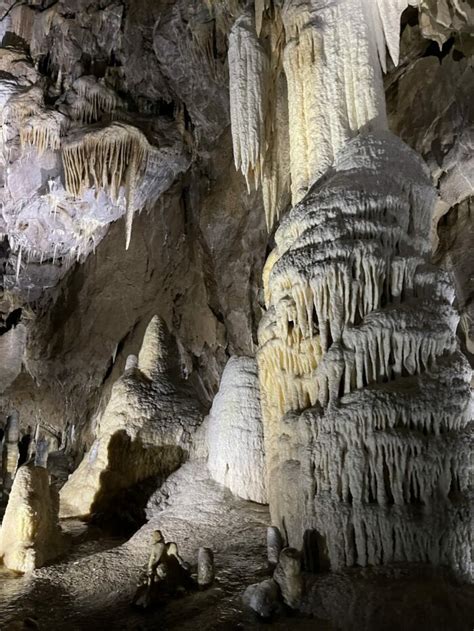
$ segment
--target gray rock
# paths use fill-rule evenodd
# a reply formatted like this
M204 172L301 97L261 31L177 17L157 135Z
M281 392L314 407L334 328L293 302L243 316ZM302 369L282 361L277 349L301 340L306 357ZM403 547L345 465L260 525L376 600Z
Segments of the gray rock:
M273 575L274 580L280 588L283 599L286 605L296 610L300 605L303 594L303 579L301 571L301 557L299 551L293 548L285 548L281 551L278 564Z
M258 583L254 584L247 587L243 595L243 601L245 605L251 609L260 617L264 619L270 618L279 608L279 589L277 583L272 579L268 579Z

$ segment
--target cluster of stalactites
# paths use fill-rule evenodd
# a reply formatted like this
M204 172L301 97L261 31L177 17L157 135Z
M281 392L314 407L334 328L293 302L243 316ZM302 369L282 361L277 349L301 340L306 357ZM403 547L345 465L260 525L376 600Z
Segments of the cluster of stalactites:
M9 124L19 126L30 117L39 115L43 112L45 105L43 91L40 86L35 86L25 89L19 90L10 97L3 108L2 115L2 125Z
M398 62L400 16L408 0L338 0L330 3L319 0L288 0L278 3L268 0L257 0L254 12L248 11L236 21L229 38L229 68L231 117L235 165L244 174L248 186L262 186L267 223L270 230L287 202L288 170L291 174L292 204L299 202L311 185L333 162L338 151L362 129L385 129L386 125L384 92L380 66L386 70L386 46L394 63Z
M67 127L67 120L63 114L54 110L46 110L38 114L30 117L23 122L20 127L20 138L21 146L31 145L35 147L41 155L46 150L59 151L61 147L61 140Z
M446 498L453 489L464 492L469 484L468 468L469 448L466 431L470 422L472 409L469 394L469 382L462 378L465 367L462 356L454 353L449 360L444 360L429 373L421 373L405 379L406 388L395 389L392 382L358 390L341 397L338 404L324 411L309 408L297 421L311 456L311 467L316 473L317 495L328 494L335 500L347 503L390 505L403 506L414 501L427 505L437 496Z
M133 126L122 123L115 122L103 127L80 130L76 139L70 137L64 145L62 153L67 191L75 197L79 197L85 189L92 187L108 191L113 201L118 200L121 187L125 188L127 210L126 233L126 248L130 241L134 209L134 197L138 176L145 171L150 149L150 145L142 132Z
M2 113L2 123L4 128L8 125L12 126L19 132L21 147L34 146L40 154L47 150L58 151L61 146L61 140L68 127L68 120L64 115L57 111L50 109L45 105L43 91L38 85L33 87L14 93L6 103Z
M267 226L269 231L289 201L288 101L286 83L282 70L281 48L284 40L283 27L278 12L274 12L275 18L266 24L264 41L257 35L262 29L261 17L264 11L259 13L257 3L256 9L261 21L256 23L254 12L246 12L236 21L229 37L229 68L230 108L235 165L244 175L249 189L262 187ZM263 8L270 4L263 2Z
M70 109L74 119L86 123L92 123L97 122L101 118L103 114L113 115L114 111L121 105L121 100L114 91L98 81L94 76L84 76L77 79L72 86L79 98L75 98Z
M316 528L326 539L332 568L355 564L362 565L409 561L448 565L465 575L469 573L469 509L466 492L469 488L470 426L471 413L468 363L458 352L441 361L436 369L404 380L404 387L395 387L393 382L357 391L340 399L339 405L323 411L308 410L296 420L308 457L302 459L304 476L310 472L315 481L314 495L310 499L308 528Z
M443 503L439 505L433 504L421 511L412 506L400 508L394 507L390 510L376 504L365 507L361 505L344 505L327 497L315 502L315 510L320 512L311 525L327 535L329 557L333 570L351 566L384 565L395 563L429 563L436 566L448 566L462 576L467 576L470 571L468 559L469 555L470 519L468 506L464 505L447 507Z

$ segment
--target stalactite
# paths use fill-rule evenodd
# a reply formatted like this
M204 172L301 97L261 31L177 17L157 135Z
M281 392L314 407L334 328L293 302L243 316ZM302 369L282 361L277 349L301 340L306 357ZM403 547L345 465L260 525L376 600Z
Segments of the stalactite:
M60 113L53 110L45 110L45 111L27 118L21 123L20 130L20 140L22 147L29 145L35 146L41 155L47 148L57 152L61 146L61 139L67 127L67 120L65 116Z
M72 86L74 90L79 96L79 98L75 98L71 106L71 111L74 119L86 123L90 123L97 122L101 117L103 113L112 114L121 104L121 100L115 92L101 83L94 76L84 76L77 79Z
M301 545L305 529L315 529L327 540L331 566L378 564L394 561L426 561L450 565L462 574L469 573L467 485L471 411L469 367L457 348L456 333L459 317L451 305L454 295L447 276L429 265L430 212L435 200L426 169L415 154L387 132L352 140L336 162L333 172L284 218L275 235L276 246L263 270L267 311L260 322L258 358L264 423L270 499L273 521L285 526L291 545ZM302 491L290 498L281 496L280 489L296 485L296 474ZM299 463L300 472L292 475L289 463Z
M234 152L234 158L236 169L241 170L245 177L249 191L253 187L257 188L260 183L265 147L265 124L269 75L269 60L256 35L254 20L251 15L246 13L237 20L229 37L229 73L231 116Z
M3 124L11 124L19 126L30 117L41 115L45 108L43 90L38 86L34 86L13 95L6 103L3 112Z
M299 202L312 183L333 163L336 153L362 128L369 124L372 129L386 129L385 105L382 78L371 33L366 20L363 8L363 0L352 1L342 0L330 3L312 0L307 2L286 2L282 12L287 41L284 53L284 67L288 82L292 193L292 203Z
M261 16L272 4L265 0L260 7L256 5L257 25L253 14L249 12L240 17L235 24L229 38L229 74L232 134L234 145L234 157L236 168L244 173L248 189L262 187L267 226L270 230L283 209L288 205L289 178L288 167L288 102L286 82L283 72L281 51L284 43L284 33L279 11L262 26ZM257 31L261 34L265 44L257 37Z
M151 146L141 131L130 125L115 122L105 127L87 128L75 132L75 136L68 137L63 146L62 154L66 181L66 188L71 195L79 197L87 187L95 187L96 191L103 189L109 192L113 201L117 201L121 187L124 187L127 207L126 230L126 249L130 242L133 214L135 210L135 191L138 177L145 170Z
M235 22L229 40L230 99L235 165L245 175L248 187L262 184L267 223L270 229L281 212L277 200L284 199L288 180L287 159L283 153L289 150L292 202L297 203L316 179L332 164L337 153L349 139L357 135L361 129L387 129L381 68L386 69L386 45L395 64L398 60L400 14L407 5L407 0L339 0L329 3L322 0L286 0L281 7L269 0L257 0L254 13L247 12ZM283 95L272 87L279 85L283 67L288 86Z

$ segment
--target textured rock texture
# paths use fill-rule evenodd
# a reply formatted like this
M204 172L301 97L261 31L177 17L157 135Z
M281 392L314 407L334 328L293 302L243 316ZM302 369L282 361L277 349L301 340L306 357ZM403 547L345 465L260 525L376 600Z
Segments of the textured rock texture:
M263 440L263 426L261 414L259 386L256 360L246 357L231 357L224 370L218 393L214 399L207 426L208 466L213 479L227 487L239 497L261 503L267 503L265 455Z
M473 132L474 109L471 95L474 89L473 54L472 39L473 9L469 2L450 2L446 0L422 0L419 22L413 13L409 16L401 37L400 67L389 70L386 79L387 109L390 128L421 155L427 163L440 197L433 219L432 241L437 261L453 274L456 286L456 300L461 313L460 337L472 348L473 295L474 289L471 270L471 252L473 245L469 209L474 191Z
M121 378L114 384L109 402L100 421L95 440L79 466L70 477L60 492L61 504L60 513L62 517L89 516L93 513L102 511L116 501L117 494L152 476L159 476L164 479L182 464L190 451L192 435L202 418L198 407L187 389L176 377L169 354L169 343L163 322L156 315L148 325L138 359L138 365L129 367Z
M0 530L0 557L7 568L20 572L31 572L59 555L65 549L64 540L58 521L58 513L59 503L57 493L50 485L50 477L48 472L45 468L28 465L20 467L16 475Z

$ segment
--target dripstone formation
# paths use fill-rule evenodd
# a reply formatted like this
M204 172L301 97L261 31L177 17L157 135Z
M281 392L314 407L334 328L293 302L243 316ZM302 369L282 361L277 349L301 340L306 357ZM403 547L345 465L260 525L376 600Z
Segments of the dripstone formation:
M0 628L87 628L250 629L261 619L280 628L323 627L364 631L474 629L472 506L473 227L474 161L473 108L474 8L465 0L41 0L0 0L0 530Z
M267 261L266 290L267 311L261 322L259 358L271 511L292 545L302 547L304 532L314 530L320 534L321 555L327 554L333 568L404 561L427 561L456 568L462 574L470 572L469 523L470 368L459 350L455 335L459 318L452 306L454 292L448 276L429 264L429 228L434 195L424 166L413 152L387 133L353 140L339 156L334 167L283 220L275 236L277 246Z

